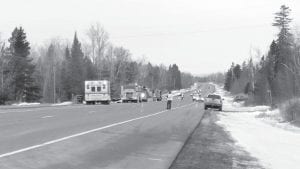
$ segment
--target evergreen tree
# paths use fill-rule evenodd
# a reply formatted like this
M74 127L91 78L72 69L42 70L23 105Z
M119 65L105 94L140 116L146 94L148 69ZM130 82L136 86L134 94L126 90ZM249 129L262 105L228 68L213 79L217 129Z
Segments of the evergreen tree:
M70 100L72 96L71 89L71 80L70 82L71 76L71 58L70 51L68 47L66 47L63 60L62 62L61 75L61 86L63 91L62 92L62 99L63 101Z
M239 79L241 76L241 71L242 73L241 67L238 63L233 69L233 71L235 79Z
M77 37L77 33L75 33L73 42L71 50L70 67L70 76L71 74L70 81L70 85L71 93L74 95L83 95L84 91L84 79L85 81L84 72L84 55L81 48L81 45Z
M224 89L228 91L230 91L233 84L234 80L233 68L235 67L234 63L232 63L231 68L227 71L225 79Z
M47 103L53 103L55 102L54 97L56 95L53 93L57 91L54 88L55 84L54 75L55 67L54 69L55 59L55 51L54 46L52 43L48 48L46 55L44 66L45 72L44 78L43 95L43 101Z
M274 86L277 88L274 90L277 90L276 99L279 102L290 98L294 96L296 92L295 91L295 84L290 82L294 82L295 78L295 76L292 71L294 64L292 53L292 49L293 39L292 35L290 32L290 27L289 25L292 20L289 16L291 11L288 6L282 5L279 12L275 13L275 19L273 25L279 29L278 37L276 43L277 51L276 49L275 60L275 67L276 77L274 81L273 80Z
M97 80L97 71L94 64L92 62L88 57L85 57L84 60L84 64L85 72L84 74L85 80ZM108 80L110 75L108 71L106 71L101 73L103 77L103 79L104 79ZM107 70L108 68L106 63L104 66L105 69L103 70Z
M267 76L267 71L266 62L264 58L263 56L259 64L260 68L257 73L255 78L254 96L255 99L254 100L256 104L265 105L269 103L269 95L268 90L269 92L269 86Z
M15 28L10 39L9 38L10 47L10 51L12 55L11 62L12 60L12 66L13 80L11 86L14 90L14 96L15 100L20 101L34 101L40 98L39 93L39 88L33 76L33 74L35 70L35 66L32 62L32 58L29 57L30 53L30 45L26 38L26 33L25 33L23 28L21 27L19 28Z
M177 90L182 88L181 79L181 73L178 66L175 64L173 66L173 70L174 76L173 74L175 81L174 79L175 83L175 89Z

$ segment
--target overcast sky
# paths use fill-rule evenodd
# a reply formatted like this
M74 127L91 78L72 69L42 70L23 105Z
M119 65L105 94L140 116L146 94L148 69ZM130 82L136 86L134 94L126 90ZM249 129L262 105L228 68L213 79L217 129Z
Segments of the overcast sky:
M252 49L260 49L262 53L266 52L270 43L275 37L277 30L271 26L274 16L282 4L288 5L292 10L293 25L300 25L300 0L192 0L74 0L70 1L64 0L1 0L0 19L0 31L3 38L8 38L15 26L23 26L27 34L29 41L33 44L41 44L54 37L59 37L65 39L72 39L75 31L77 31L80 39L86 38L85 32L91 24L98 22L102 24L110 36L110 41L117 46L123 46L131 51L133 58L145 57L150 61L156 64L163 63L167 65L175 63L179 65L181 70L195 74L205 74L220 71L224 71L230 66L231 62L239 63L248 58Z

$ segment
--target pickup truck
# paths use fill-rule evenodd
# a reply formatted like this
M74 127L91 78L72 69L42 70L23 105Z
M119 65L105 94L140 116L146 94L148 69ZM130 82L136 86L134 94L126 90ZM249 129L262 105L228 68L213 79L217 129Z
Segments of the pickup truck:
M222 100L223 100L220 95L213 94L209 94L205 99L204 102L204 109L207 110L209 108L214 108L220 110L218 111L222 111Z

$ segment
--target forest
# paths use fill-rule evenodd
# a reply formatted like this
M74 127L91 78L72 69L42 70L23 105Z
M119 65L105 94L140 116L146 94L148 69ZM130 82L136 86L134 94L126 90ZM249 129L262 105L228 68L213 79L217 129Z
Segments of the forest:
M290 17L291 9L283 4L279 11L275 15L272 25L279 29L276 39L272 40L268 51L265 55L260 55L259 51L256 52L256 57L261 58L255 62L253 57L243 62L241 65L232 63L231 67L226 73L224 88L234 94L238 94L243 93L248 95L249 97L247 104L262 105L270 105L275 108L288 104L287 109L291 108L296 110L287 110L283 112L291 113L289 118L292 120L295 112L299 112L300 109L294 107L300 105L298 99L300 95L300 32L291 27L292 20Z
M172 90L190 87L197 79L191 74L180 71L179 66L175 63L168 66L162 64L158 65L153 64L144 59L134 59L129 50L121 46L115 46L110 42L109 35L101 24L98 23L90 26L83 38L87 39L85 43L80 42L78 35L75 31L72 43L66 42L55 38L45 45L33 45L27 40L27 36L23 27L17 27L12 31L11 36L8 40L0 39L0 104L9 104L17 102L34 102L53 103L71 100L76 95L83 95L84 91L84 80L109 80L111 83L111 92L112 98L118 98L120 94L120 86L132 83L137 83L140 85L146 86L151 89Z

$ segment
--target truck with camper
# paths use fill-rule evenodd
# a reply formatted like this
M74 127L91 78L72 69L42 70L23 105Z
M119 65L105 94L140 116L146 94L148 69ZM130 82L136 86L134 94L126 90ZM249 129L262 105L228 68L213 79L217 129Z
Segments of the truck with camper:
M110 104L111 101L110 81L106 80L96 80L92 81L85 81L85 93L84 97L86 104L95 104L99 103L106 104Z
M222 102L223 100L220 95L214 94L210 94L205 98L204 103L204 109L207 110L209 108L214 108L220 110L218 111L222 111L223 104Z

